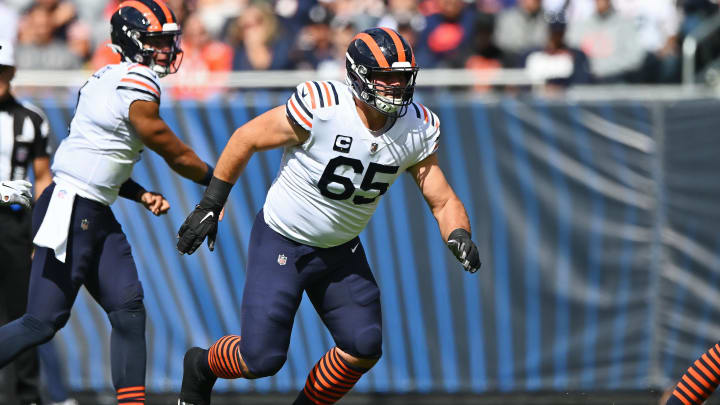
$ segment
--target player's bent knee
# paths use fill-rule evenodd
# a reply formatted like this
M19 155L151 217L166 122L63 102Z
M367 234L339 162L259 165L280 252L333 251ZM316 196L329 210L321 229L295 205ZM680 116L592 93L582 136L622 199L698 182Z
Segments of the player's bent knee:
M24 314L20 320L21 325L26 332L26 335L31 339L34 344L41 344L49 341L62 326L67 322L67 317L64 321L56 322L41 320L29 314Z
M380 327L376 326L372 326L361 330L356 335L354 341L354 350L348 353L354 356L362 358L372 358L379 359L382 354L382 333Z
M139 333L144 335L145 327L146 313L144 305L140 299L132 302L126 306L117 310L108 313L108 317L114 330L129 333Z
M246 357L244 353L242 356L244 361L253 377L255 378L271 376L280 371L286 361L287 357L287 353L263 353L256 356L250 356Z

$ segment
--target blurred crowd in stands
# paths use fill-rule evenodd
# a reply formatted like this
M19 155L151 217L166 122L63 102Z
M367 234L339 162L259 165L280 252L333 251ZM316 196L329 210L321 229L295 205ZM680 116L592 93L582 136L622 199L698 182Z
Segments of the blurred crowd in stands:
M312 69L331 72L344 69L344 51L355 33L373 26L384 26L396 29L413 45L418 63L422 68L467 68L491 72L499 68L525 68L530 77L561 85L595 83L671 83L680 81L680 45L683 37L719 11L716 0L261 0L168 0L183 28L182 46L184 53L182 67L175 80L190 77L196 80L209 72L260 70ZM84 0L0 0L0 37L17 39L17 63L19 69L95 69L119 59L107 46L109 39L109 17L120 1Z

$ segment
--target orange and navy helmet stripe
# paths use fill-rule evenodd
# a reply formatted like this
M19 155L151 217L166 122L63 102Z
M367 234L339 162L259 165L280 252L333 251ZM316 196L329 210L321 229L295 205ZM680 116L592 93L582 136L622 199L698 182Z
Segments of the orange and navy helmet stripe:
M400 37L400 34L389 28L381 27L380 29L386 32L390 36L397 52L398 56L398 62L410 62L410 66L415 66L415 55L409 46L406 50L405 45ZM408 52L410 55L410 60L408 60L407 56Z
M412 67L416 67L416 63L414 53L412 50L413 49L410 49L411 57L411 65Z
M135 0L130 0L122 3L118 6L118 10L128 7L133 8L138 11L148 20L149 24L147 29L149 32L153 32L162 31L162 25L158 18L152 10L145 4Z
M166 20L165 23L174 23L173 15L172 14L167 6L164 1L160 0L153 0L161 9L162 10Z
M373 55L378 63L379 66L383 68L389 68L390 66L385 56L377 43L373 37L366 33L362 32L355 36L354 40L359 40L363 41L370 50Z
M379 67L384 68L392 67L392 64L396 62L408 62L412 68L416 66L414 53L409 45L395 30L381 26L378 30L380 36L386 36L381 40L376 35L375 37L365 32L357 34L353 40L361 40L368 48L377 62ZM381 46L392 47L394 46L395 52L389 56L384 53ZM389 60L390 57L397 60Z
M129 7L135 9L147 19L148 23L147 32L161 32L163 29L163 25L167 23L175 23L172 13L165 3L160 0L149 0L150 6L144 2L136 0L129 0L123 2L118 6L118 10Z

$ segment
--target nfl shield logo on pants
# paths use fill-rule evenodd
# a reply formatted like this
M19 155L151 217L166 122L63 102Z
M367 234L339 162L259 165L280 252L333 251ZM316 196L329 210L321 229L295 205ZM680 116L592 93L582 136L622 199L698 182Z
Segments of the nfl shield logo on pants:
M287 257L283 254L279 254L277 260L278 264L282 266L286 265L287 261Z

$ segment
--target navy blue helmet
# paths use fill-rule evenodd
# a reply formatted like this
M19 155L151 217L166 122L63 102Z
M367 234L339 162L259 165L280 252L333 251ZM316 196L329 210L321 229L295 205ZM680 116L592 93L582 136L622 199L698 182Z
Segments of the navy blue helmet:
M124 60L145 65L149 67L161 77L177 71L182 60L182 51L179 45L179 40L181 32L174 14L162 0L129 0L121 3L111 18L111 36L112 46L115 51L121 54Z
M357 98L368 105L386 115L394 117L403 116L412 101L418 69L412 49L406 40L394 30L382 27L369 29L357 34L350 43L346 55L346 64L347 80ZM393 73L397 71L406 75L403 85L382 85L374 82L374 75L381 73Z

